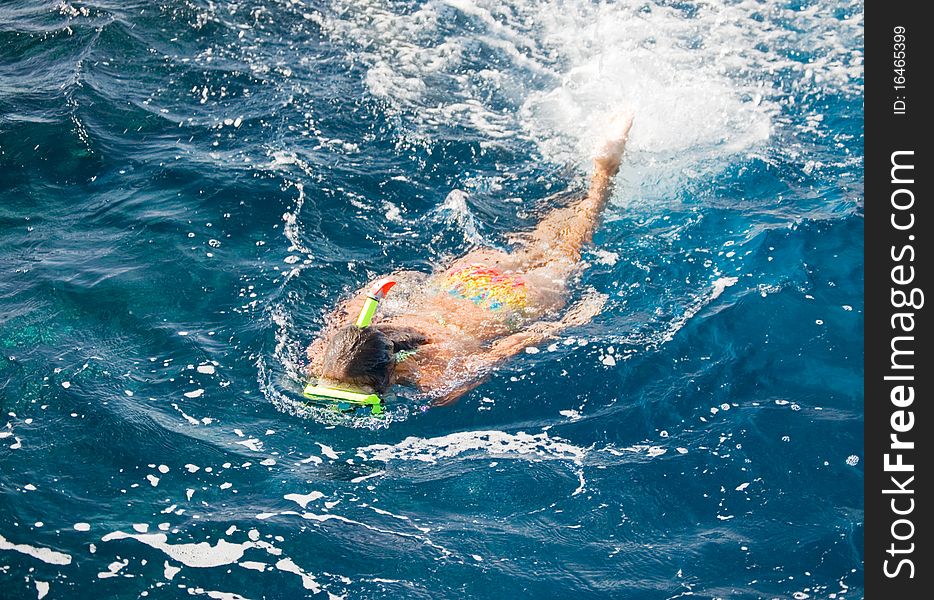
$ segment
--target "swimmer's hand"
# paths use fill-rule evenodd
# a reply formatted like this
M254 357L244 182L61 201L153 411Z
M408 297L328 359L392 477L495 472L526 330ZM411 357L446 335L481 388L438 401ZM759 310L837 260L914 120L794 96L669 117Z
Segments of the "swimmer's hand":
M473 376L471 380L464 382L449 390L442 396L436 399L433 403L441 406L449 404L465 393L482 383L497 364L520 352L526 348L552 339L565 329L585 325L602 311L608 296L595 292L591 292L569 309L561 319L556 321L541 321L533 324L526 329L496 341L484 352L468 359L467 366Z
M603 310L608 296L595 292L591 292L569 309L559 321L541 321L533 324L524 330L501 339L491 345L487 353L480 358L485 362L494 363L509 357L528 347L548 340L567 328L582 326L588 323Z
M582 326L588 323L599 314L601 313L606 303L608 295L592 291L570 308L560 321L564 328Z
M603 128L603 136L594 149L593 158L595 165L600 169L605 170L608 174L613 175L618 171L622 155L628 139L630 130L633 124L634 114L628 110L622 110L608 119Z

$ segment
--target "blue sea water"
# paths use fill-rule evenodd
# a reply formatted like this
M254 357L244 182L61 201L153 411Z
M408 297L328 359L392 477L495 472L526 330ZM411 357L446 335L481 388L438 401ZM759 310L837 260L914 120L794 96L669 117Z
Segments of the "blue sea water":
M862 2L765 0L754 2L463 0L73 1L3 0L0 11L0 598L679 598L860 598L863 594ZM377 276L398 269L428 270L478 245L506 245L510 233L527 229L556 201L548 198L585 185L589 152L607 115L623 106L635 110L636 122L618 185L574 289L608 294L607 309L592 322L513 359L452 407L429 408L423 398L399 396L383 420L305 409L300 396L304 351L331 305Z

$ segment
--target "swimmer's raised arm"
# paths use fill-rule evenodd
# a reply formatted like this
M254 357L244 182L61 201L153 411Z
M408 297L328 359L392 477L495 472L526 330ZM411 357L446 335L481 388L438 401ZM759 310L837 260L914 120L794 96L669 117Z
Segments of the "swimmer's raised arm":
M613 179L618 172L634 118L632 112L622 111L608 120L604 129L604 137L594 150L593 161L593 170L588 191L580 200L566 207L553 210L540 221L535 230L521 237L525 243L523 260L530 265L542 264L547 265L562 260L576 265L580 260L582 247L591 241L601 214L610 198Z

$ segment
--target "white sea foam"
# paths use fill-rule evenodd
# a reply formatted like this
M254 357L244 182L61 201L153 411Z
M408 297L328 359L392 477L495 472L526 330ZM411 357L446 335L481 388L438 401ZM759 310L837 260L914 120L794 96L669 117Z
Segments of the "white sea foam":
M265 563L256 561L242 561L237 564L243 568L254 570L262 572L269 566Z
M193 425L200 425L200 421L184 412L176 403L171 403L171 406L181 414L186 421Z
M301 579L304 588L309 590L315 594L319 593L321 589L315 578L304 571L289 558L282 558L274 565L278 570L298 575Z
M192 596L197 595L204 595L215 600L249 600L249 599L237 593L209 590L199 587L188 587L180 586L187 591L188 594Z
M663 344L672 340L677 332L696 314L707 305L722 295L726 288L734 285L738 282L738 278L734 277L720 277L711 284L711 290L709 294L697 296L684 310L683 314L670 322L667 327L656 339L655 343Z
M0 550L5 550L14 551L37 559L48 564L59 565L66 565L71 564L72 560L71 555L55 551L48 548L33 546L26 544L19 544L11 542L0 533Z
M579 464L586 455L586 450L556 438L552 438L545 432L534 434L520 432L513 434L495 430L461 432L434 438L409 437L395 445L379 444L358 448L357 455L364 459L387 462L393 460L412 460L431 463L467 453L479 453L485 457L553 459L569 460Z
M248 439L236 442L235 443L246 447L255 452L259 452L262 451L263 445L261 441L255 438L248 438Z
M164 563L164 575L165 579L170 580L174 578L177 573L181 571L181 568L170 564L167 560Z
M662 177L681 178L700 171L719 169L725 155L756 152L769 137L781 103L815 90L860 93L862 11L849 0L831 1L796 11L779 0L681 5L631 0L610 3L573 0L557 3L528 0L427 0L416 7L372 0L337 0L314 18L334 43L349 47L353 60L367 69L366 87L400 123L402 143L430 145L447 126L474 133L492 145L504 140L529 139L545 158L557 164L585 165L608 112L624 106L636 111L637 121L630 143L631 158L637 166L628 176L657 182ZM808 48L807 63L789 49ZM477 62L478 54L492 58Z
M351 479L351 483L359 483L368 479L378 477L386 473L382 469L374 472Z
M161 551L174 560L190 567L208 568L231 564L240 560L247 549L257 547L255 542L232 543L220 538L214 546L207 542L193 543L170 544L166 534L162 533L144 534L133 534L120 531L116 531L102 536L102 541L129 539L134 539L144 544Z
M333 460L338 460L339 456L333 449L333 448L327 445L317 442L315 443L320 446L323 455Z
M448 193L443 203L437 209L437 213L450 224L457 225L458 229L463 232L464 241L474 244L480 244L484 241L479 229L476 219L467 204L468 194L462 190L456 189Z
M713 289L709 299L713 300L719 297L727 287L730 287L739 281L737 277L720 277L711 284Z
M667 449L661 447L656 445L640 444L636 444L628 447L620 448L609 446L601 449L602 452L606 452L615 456L623 456L627 454L643 454L650 458L661 456L667 453Z
M284 495L284 499L293 501L300 505L302 509L305 509L309 503L324 497L323 493L319 491L313 491L305 495L294 493Z
M671 341L687 322L705 307L722 295L727 288L733 286L739 281L737 277L720 277L710 283L711 288L708 292L699 294L690 299L680 315L674 317L665 323L663 328L647 335L640 332L620 339L619 341L623 343L650 348L659 346Z
M121 570L129 565L129 559L122 560L118 560L110 563L107 568L107 571L99 572L97 575L98 578L103 579L113 578L118 576Z
M215 544L207 542L171 544L165 533L129 533L121 531L115 531L102 537L103 542L115 540L132 539L163 552L169 558L188 567L201 568L209 568L237 564L249 569L264 570L267 565L254 561L240 561L248 550L259 549L272 556L280 557L274 567L280 571L295 574L301 578L303 587L317 593L322 590L315 578L297 565L289 557L281 557L283 551L272 544L261 540L259 532L254 529L249 531L247 541L236 543L220 538ZM107 572L102 572L98 576L103 578L116 576L128 563L128 561L118 561L111 564ZM180 568L164 561L164 577L170 581L179 572ZM214 596L209 592L194 590L199 594L204 593L213 598L241 598L234 594L216 592ZM288 511L280 514L289 514Z

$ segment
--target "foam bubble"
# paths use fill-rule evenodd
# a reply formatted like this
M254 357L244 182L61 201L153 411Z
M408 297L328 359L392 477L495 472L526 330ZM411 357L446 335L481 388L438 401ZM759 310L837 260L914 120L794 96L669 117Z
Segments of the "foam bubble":
M263 446L261 441L255 438L248 438L248 439L236 442L236 444L242 445L246 447L255 452L261 451Z
M97 575L98 578L103 579L117 577L122 569L129 565L129 559L115 561L109 564L106 571L100 572Z
M212 590L204 591L199 588L195 588L195 592L205 593L210 598L217 600L248 600L247 598L236 593L216 591Z
M166 560L164 563L164 577L168 580L172 580L177 573L181 571L181 567L179 567L172 565Z
M237 564L241 567L252 570L263 572L267 568L267 564L262 562L254 561L243 561Z
M321 448L323 454L327 457L333 460L339 459L338 455L333 449L333 448L327 445L316 442Z
M319 491L313 491L304 495L293 493L284 495L285 499L293 501L300 505L302 509L305 509L309 503L324 497L323 493Z

